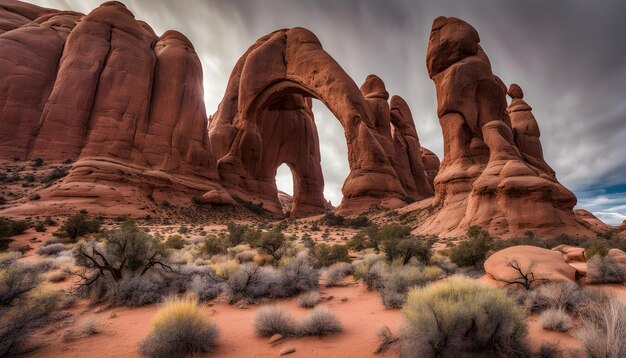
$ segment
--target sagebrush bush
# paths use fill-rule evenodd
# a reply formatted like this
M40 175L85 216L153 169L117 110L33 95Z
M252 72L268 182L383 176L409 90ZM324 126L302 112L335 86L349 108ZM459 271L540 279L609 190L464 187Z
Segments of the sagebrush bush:
M422 286L441 277L444 273L441 269L435 266L416 267L414 266L391 266L383 275L381 284L379 291L383 304L387 307L401 307L404 303L408 292L411 287Z
M588 295L575 283L566 281L547 283L538 287L530 293L526 303L531 312L540 311L551 308L562 310L573 313L577 312L581 307L585 305L588 299Z
M582 343L589 358L614 358L626 356L626 301L618 297L609 297L603 302L594 303L590 308L589 314L584 315L582 324L576 332L576 336Z
M218 296L222 291L224 286L223 282L215 273L214 269L210 266L198 266L195 264L187 264L179 268L177 281L180 286L178 291L187 291L195 293L200 301L205 301L210 300Z
M317 288L320 274L318 269L314 268L310 263L307 255L303 254L299 254L298 256L290 260L279 268L276 277L276 282L272 285L271 290L273 295L279 297L289 297L304 292L312 290Z
M268 295L270 291L270 285L276 282L276 274L273 269L266 267L260 267L252 263L248 263L240 266L238 270L231 274L226 283L226 295L231 303L241 300L252 301L258 298L263 297Z
M556 331L565 332L569 330L572 325L572 321L568 314L564 310L553 308L551 308L541 313L540 318L540 322L543 328Z
M401 357L456 357L471 353L476 355L500 357L528 357L529 353L525 339L527 335L527 328L523 310L518 306L513 298L507 296L505 292L497 288L486 286L474 280L463 277L453 277L421 288L414 288L410 292L403 310L405 322L401 339Z
M54 237L48 239L47 238L41 246L47 246L49 245L61 243L61 242L58 238Z
M143 356L156 358L167 357L178 357L209 352L213 351L217 348L219 331L216 325L209 320L198 304L197 300L193 298L183 298L181 299L168 299L156 315L152 325L152 330L148 337L140 343L140 352Z
M254 328L257 335L262 337L269 336L276 334L280 334L286 336L297 334L297 325L295 320L292 315L283 308L278 306L263 306L257 310L254 320Z
M305 336L318 336L327 335L340 332L342 331L342 327L341 323L334 313L324 306L317 306L302 320L298 326L298 334Z
M0 357L18 355L34 330L54 320L55 312L61 299L60 293L38 284L41 280L39 272L29 267L15 263L10 266L0 270Z
M336 263L327 268L324 272L324 286L329 287L335 286L341 281L348 275L351 274L355 270L351 264L344 262L339 262L341 263Z
M624 283L626 280L626 267L622 264L616 261L610 256L594 255L587 263L588 268L586 278L588 282L596 284L607 283Z
M539 358L560 358L564 357L562 352L559 348L558 341L555 342L543 341L536 355ZM572 357L576 357L573 354Z
M171 235L164 241L163 245L167 248L169 248L179 250L185 247L185 242L183 238L179 235Z
M37 251L37 254L43 256L53 256L63 251L67 250L67 248L64 244L60 243L53 243L55 244L51 244L44 246L40 246Z
M316 306L320 301L321 297L319 292L315 291L308 291L310 292L305 292L300 294L297 299L298 304L300 307L307 308L311 308Z
M383 284L383 278L387 266L382 262L378 262L371 266L363 275L363 280L368 290L376 290L381 288Z
M10 266L18 259L22 257L21 253L17 251L10 251L12 252L0 253L0 269L6 268Z
M241 264L242 263L253 262L255 257L257 254L257 252L253 250L248 250L237 253L234 258Z
M155 274L149 274L141 276L128 276L118 281L108 278L98 280L98 284L90 286L85 293L97 302L108 302L114 305L120 305L130 307L134 307L161 302L166 295L170 294L169 283L165 277Z

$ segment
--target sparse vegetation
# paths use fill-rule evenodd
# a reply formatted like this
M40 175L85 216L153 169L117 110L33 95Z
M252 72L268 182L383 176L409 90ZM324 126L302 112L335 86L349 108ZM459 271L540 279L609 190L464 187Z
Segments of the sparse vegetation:
M348 275L352 273L354 269L352 265L348 263L344 262L340 262L332 265L325 270L324 275L324 286L329 287L335 286L341 281Z
M47 256L52 256L56 255L61 252L67 250L67 248L64 244L60 243L56 243L48 245L43 245L38 248L37 253L38 255Z
M265 306L258 309L254 319L254 328L257 335L262 337L271 336L275 334L280 334L284 336L297 335L297 324L294 318L283 307L275 306Z
M462 277L452 277L428 286L411 290L403 310L406 323L402 334L401 345L401 356L406 357L451 357L462 356L468 352L492 357L528 357L529 353L525 340L527 329L525 318L521 309L512 298L507 296L505 292L497 288L485 286L471 279Z
M70 242L76 242L77 239L82 236L91 233L97 233L100 229L101 222L96 219L92 220L88 218L86 214L80 213L79 214L72 216L66 220L59 230L55 235L61 237L67 237Z
M582 343L589 358L614 358L626 356L626 303L623 299L616 297L609 297L601 302L597 302L590 306L589 313L583 316L583 321L576 333L577 337Z
M552 330L556 331L565 332L569 330L572 325L572 321L568 314L564 311L560 309L551 308L541 313L540 322L543 328Z
M350 259L347 246L342 244L329 245L324 243L322 243L314 246L310 251L310 256L314 266L319 268L320 267L326 267L330 266L335 263L342 262L350 262Z
M180 299L168 299L155 317L150 335L140 343L140 352L143 356L152 358L175 357L211 352L217 348L219 332L217 326L208 319L196 300L192 298L184 298Z
M605 283L621 283L626 282L626 268L621 264L617 262L610 256L594 255L587 263L588 269L586 279L587 277L588 282L596 284Z
M461 267L469 267L467 266L480 267L487 257L487 253L490 251L493 240L487 231L475 226L473 226L468 229L467 234L468 240L460 243L451 250L450 257L451 261Z
M404 305L408 291L413 287L417 287L422 286L441 277L443 272L440 268L432 266L421 267L409 266L394 266L389 267L382 276L381 284L379 291L383 304L387 307L399 308Z
M305 336L321 336L341 332L342 328L341 322L337 318L334 313L324 306L317 306L303 319L298 328L298 334Z
M297 299L298 304L300 307L307 308L311 308L316 306L320 301L321 297L318 291L310 291L309 292L305 292L299 295Z

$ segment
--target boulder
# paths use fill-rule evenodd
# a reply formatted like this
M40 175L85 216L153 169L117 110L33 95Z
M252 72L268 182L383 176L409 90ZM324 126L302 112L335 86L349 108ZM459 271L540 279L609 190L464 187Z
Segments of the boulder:
M486 273L494 279L502 283L515 280L520 278L520 273L510 266L509 263L516 262L525 274L532 272L537 284L542 282L575 281L576 273L576 269L567 263L560 252L541 248L539 247L522 245L506 248L494 253L485 261L484 266Z

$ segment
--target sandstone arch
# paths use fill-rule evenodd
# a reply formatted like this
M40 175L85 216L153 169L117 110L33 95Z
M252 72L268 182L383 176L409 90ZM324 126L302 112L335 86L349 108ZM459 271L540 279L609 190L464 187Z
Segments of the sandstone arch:
M408 161L409 152L400 153L402 158L408 158L401 164L396 159L396 148L407 148L407 128L411 128L412 121L405 105L392 123L387 93L381 80L371 75L360 89L331 56L325 52L314 34L303 28L277 30L258 40L238 61L233 71L223 100L210 122L209 133L211 147L217 158L220 177L231 193L241 200L259 204L271 212L280 212L274 178L271 174L279 163L290 161L298 177L303 178L295 189L293 214L300 215L323 210L325 204L320 162L319 144L309 96L321 100L342 124L347 142L350 171L342 189L343 199L338 211L345 213L362 212L374 205L389 207L402 205L405 197L420 199L432 194L433 190L426 178L416 133L411 132L410 151L419 156L419 160ZM393 127L395 131L396 145L391 133ZM411 125L400 126L409 121ZM295 138L296 143L288 143Z

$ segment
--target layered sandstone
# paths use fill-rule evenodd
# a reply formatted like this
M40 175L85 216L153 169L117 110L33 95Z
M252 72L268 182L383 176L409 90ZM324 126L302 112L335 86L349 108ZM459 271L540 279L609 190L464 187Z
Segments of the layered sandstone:
M193 46L185 36L174 31L169 31L158 37L147 24L135 19L133 14L120 2L106 2L86 15L41 8L13 1L3 1L0 5L2 11L11 13L11 27L2 22L0 38L1 53L0 72L0 159L26 159L41 158L47 161L76 161L62 183L45 191L40 206L96 200L104 207L121 204L145 206L135 193L154 202L165 200L188 203L192 195L220 189L215 162L209 145L202 84L202 68Z
M288 164L294 176L294 195L291 213L298 216L323 211L325 206L317 129L311 107L311 98L319 99L332 111L344 128L350 167L350 173L342 189L344 197L337 211L344 213L364 212L373 207L399 207L408 196L414 200L432 195L433 189L428 181L417 135L409 108L400 97L394 97L389 105L389 95L381 79L373 75L368 77L360 89L330 55L324 51L316 36L302 27L274 32L260 39L247 50L233 69L224 97L210 123L209 134L212 147L218 161L218 171L223 183L237 199L258 205L271 212L282 212L275 181L276 169L282 164ZM435 170L431 165L429 174Z
M444 137L444 157L438 174L434 181L435 191L434 205L438 210L418 231L425 233L452 235L462 235L470 226L479 225L498 235L515 235L530 230L545 234L560 232L593 235L593 231L578 222L573 211L576 201L575 195L558 182L553 171L544 160L539 135L539 128L528 104L523 101L523 92L519 86L513 84L508 91L512 98L511 104L507 107L506 95L507 89L502 80L493 74L489 60L479 44L479 35L473 27L460 19L440 17L434 21L427 51L427 70L436 87L439 119Z

